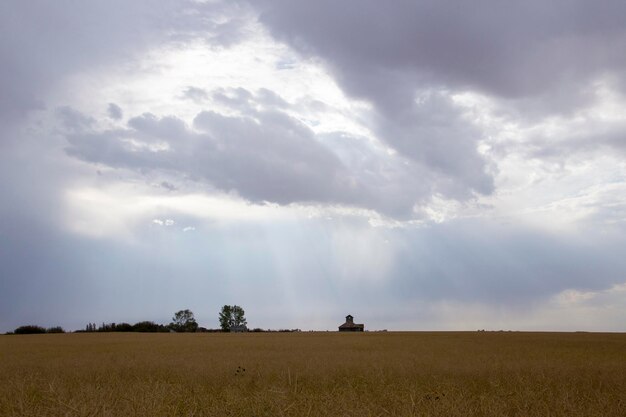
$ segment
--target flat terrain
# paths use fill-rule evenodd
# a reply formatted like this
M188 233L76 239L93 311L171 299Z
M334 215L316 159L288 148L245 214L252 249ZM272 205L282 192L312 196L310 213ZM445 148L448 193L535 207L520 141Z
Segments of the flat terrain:
M58 334L0 337L0 416L330 416L582 416L626 416L626 334L481 332L453 333L381 333L344 334L321 333L181 334Z

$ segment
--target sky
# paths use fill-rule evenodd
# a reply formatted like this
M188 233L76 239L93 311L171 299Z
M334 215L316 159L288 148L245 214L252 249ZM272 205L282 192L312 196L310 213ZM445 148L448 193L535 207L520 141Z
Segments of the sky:
M169 322L175 311L191 308L201 326L216 329L222 304L244 307L249 327L335 330L349 313L369 330L453 330L626 331L626 3L620 0L480 1L268 0L150 0L93 2L8 0L0 5L0 333L26 324L81 329L89 322Z

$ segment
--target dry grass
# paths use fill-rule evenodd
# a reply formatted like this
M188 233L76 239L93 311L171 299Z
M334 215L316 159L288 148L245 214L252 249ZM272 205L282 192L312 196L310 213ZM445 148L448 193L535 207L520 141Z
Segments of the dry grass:
M406 416L626 416L626 334L488 333L376 333L354 334L322 333L281 334L74 334L17 336L0 336L0 415L5 416L310 416L370 416L383 415Z

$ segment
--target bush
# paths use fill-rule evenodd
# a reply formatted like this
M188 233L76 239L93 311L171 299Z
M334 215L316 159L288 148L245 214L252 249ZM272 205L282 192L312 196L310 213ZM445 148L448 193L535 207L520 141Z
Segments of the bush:
M64 329L62 327L58 326L54 327L51 327L46 330L46 333L65 333Z
M34 325L24 325L26 326L21 326L15 329L14 334L42 334L46 333L46 329L40 326Z
M133 327L131 324L127 323L118 323L120 324L116 324L113 330L113 331L118 332L131 332L133 331Z
M132 327L132 331L139 332L166 332L169 330L165 326L155 323L151 321L144 321L136 323Z

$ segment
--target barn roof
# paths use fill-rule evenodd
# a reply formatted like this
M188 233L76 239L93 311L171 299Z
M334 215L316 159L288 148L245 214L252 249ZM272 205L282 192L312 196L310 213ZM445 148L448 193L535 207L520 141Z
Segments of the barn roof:
M343 324L338 327L340 328L360 328L364 327L364 324L358 324L346 322L346 323Z

